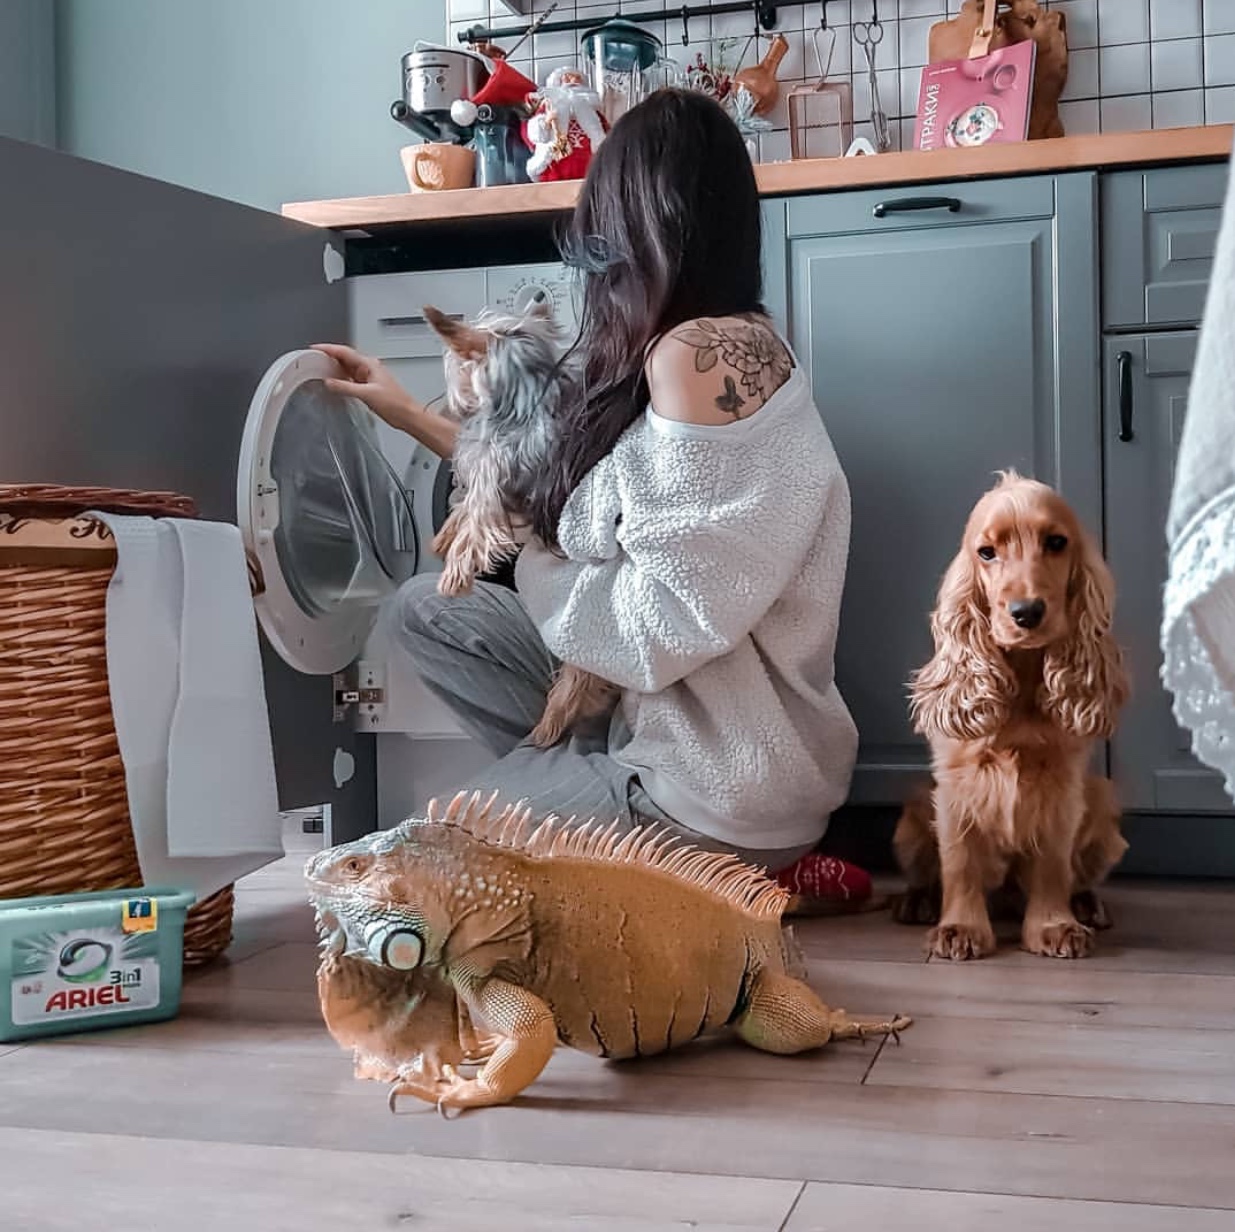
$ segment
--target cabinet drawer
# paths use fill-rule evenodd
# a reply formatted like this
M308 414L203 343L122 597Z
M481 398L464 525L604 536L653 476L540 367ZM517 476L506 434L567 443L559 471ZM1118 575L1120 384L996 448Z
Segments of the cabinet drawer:
M951 224L1018 220L1051 217L1055 209L1055 186L1053 177L1029 177L1005 180L963 181L836 193L790 199L787 204L788 237L794 238L854 232L902 231Z
M1102 177L1102 244L1103 328L1133 328L1149 326L1194 325L1201 320L1217 240L1228 172L1226 163L1117 173Z
M437 273L405 273L354 277L348 280L353 344L363 352L382 359L434 357L442 355L443 345L423 316L423 306L432 305L447 315L463 318L473 316L484 305L486 297L485 270L478 269Z

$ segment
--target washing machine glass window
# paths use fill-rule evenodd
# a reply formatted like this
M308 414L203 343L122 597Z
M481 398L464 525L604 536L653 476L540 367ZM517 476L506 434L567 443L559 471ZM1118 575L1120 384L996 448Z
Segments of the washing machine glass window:
M242 538L261 572L261 589L256 600L257 614L272 645L291 666L313 675L341 671L358 658L377 618L379 605L419 568L420 556L414 501L384 453L374 417L360 404L327 391L322 381L339 373L333 361L318 351L304 350L283 355L269 368L252 399L241 445L237 510Z
M311 380L297 387L285 405L276 428L270 454L270 471L279 494L280 516L273 538L281 569L294 599L306 614L318 617L346 603L376 604L416 571L418 560L417 534L411 504L376 442L370 413L327 389L320 380Z

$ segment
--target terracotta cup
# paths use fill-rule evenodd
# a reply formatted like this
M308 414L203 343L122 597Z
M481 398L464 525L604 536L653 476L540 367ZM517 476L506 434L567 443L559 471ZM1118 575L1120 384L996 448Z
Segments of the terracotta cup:
M427 143L403 147L399 152L411 192L451 190L471 187L473 183L475 156L471 148L447 143Z

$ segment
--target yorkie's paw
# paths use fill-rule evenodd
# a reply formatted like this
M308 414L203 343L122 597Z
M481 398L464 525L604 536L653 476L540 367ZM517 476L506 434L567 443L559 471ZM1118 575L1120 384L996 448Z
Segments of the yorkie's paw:
M531 742L538 748L549 748L559 743L562 739L566 729L565 721L547 712L532 731L530 735Z
M470 593L473 587L474 575L457 560L448 558L438 581L438 592L444 596L455 597Z

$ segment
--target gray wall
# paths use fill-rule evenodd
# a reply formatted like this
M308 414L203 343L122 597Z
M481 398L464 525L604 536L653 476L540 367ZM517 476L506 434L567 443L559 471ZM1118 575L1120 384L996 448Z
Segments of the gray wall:
M0 0L0 136L52 146L56 141L54 6L51 0Z
M59 144L67 152L273 211L286 201L406 191L397 151L415 138L388 118L389 103L399 94L400 57L419 38L442 40L446 20L440 0L56 0ZM54 0L20 0L49 8Z

